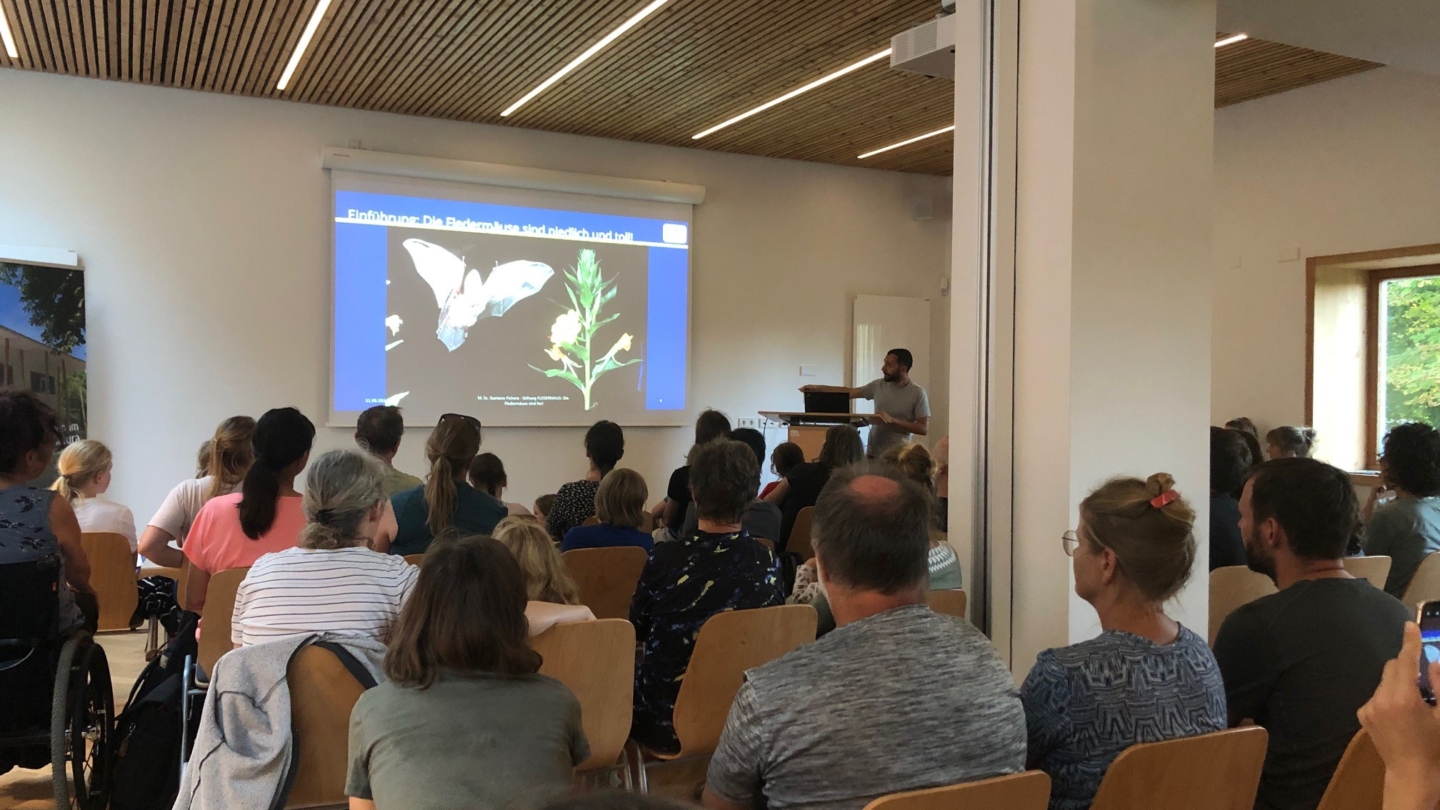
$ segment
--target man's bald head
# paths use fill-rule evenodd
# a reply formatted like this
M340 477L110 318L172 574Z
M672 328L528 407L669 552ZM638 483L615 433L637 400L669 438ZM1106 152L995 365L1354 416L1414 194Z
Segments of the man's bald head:
M813 544L828 579L854 589L893 594L927 583L931 499L926 491L891 467L857 465L835 471L816 503L813 525Z

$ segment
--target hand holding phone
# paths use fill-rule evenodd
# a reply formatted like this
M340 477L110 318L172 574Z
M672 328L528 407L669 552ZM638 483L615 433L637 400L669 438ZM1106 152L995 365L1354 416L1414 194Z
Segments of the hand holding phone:
M1374 695L1357 713L1359 721L1369 734L1386 767L1384 807L1405 810L1430 810L1440 803L1440 768L1435 767L1440 758L1440 711L1425 704L1415 687L1417 670L1425 673L1421 688L1429 690L1429 655L1423 652L1422 629L1414 624L1406 624L1403 648L1398 657L1386 664L1381 682ZM1440 601L1422 605L1420 617L1430 616L1432 627L1440 617ZM1437 679L1440 684L1440 666L1435 666Z
M1421 644L1418 665L1417 681L1422 698L1431 706L1436 706L1435 691L1430 678L1431 663L1440 663L1440 601L1429 601L1419 605L1416 622L1419 627Z

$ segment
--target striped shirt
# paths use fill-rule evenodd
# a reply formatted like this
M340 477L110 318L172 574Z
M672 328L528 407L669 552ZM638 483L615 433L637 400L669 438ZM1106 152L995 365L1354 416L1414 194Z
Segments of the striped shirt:
M236 598L231 628L232 643L249 645L294 635L324 632L386 640L416 580L418 569L399 557L377 553L363 546L330 550L291 548L265 555L256 561L239 587Z

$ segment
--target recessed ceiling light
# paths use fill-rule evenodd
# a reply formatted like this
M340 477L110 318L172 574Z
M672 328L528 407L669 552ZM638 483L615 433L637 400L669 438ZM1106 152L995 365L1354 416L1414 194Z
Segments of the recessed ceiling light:
M1248 39L1248 34L1240 33L1219 40L1214 43L1214 47L1218 48L1244 41Z
M721 123L692 136L692 139L700 139L798 96L875 62L890 56L892 50L888 48L835 71Z
M0 3L0 40L3 40L4 48L9 58L13 60L18 60L18 52L4 9L3 3Z
M661 7L670 0L654 0L642 9L543 82L527 93L501 113L501 117L508 117L522 106L560 80Z
M901 141L887 146L858 155L858 159L864 159L885 152L953 131L955 128L954 124L946 127Z
M308 22L277 84L277 89L282 91L286 89L291 79L311 41L330 4L331 0L319 0L317 5Z

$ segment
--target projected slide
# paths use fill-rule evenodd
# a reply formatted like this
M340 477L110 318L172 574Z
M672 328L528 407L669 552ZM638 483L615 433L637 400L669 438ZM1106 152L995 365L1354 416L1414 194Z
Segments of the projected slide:
M600 213L338 189L334 193L333 415L338 422L376 403L402 406L411 424L431 423L446 411L472 414L488 425L586 425L604 417L625 424L668 424L684 416L687 383L689 222Z

